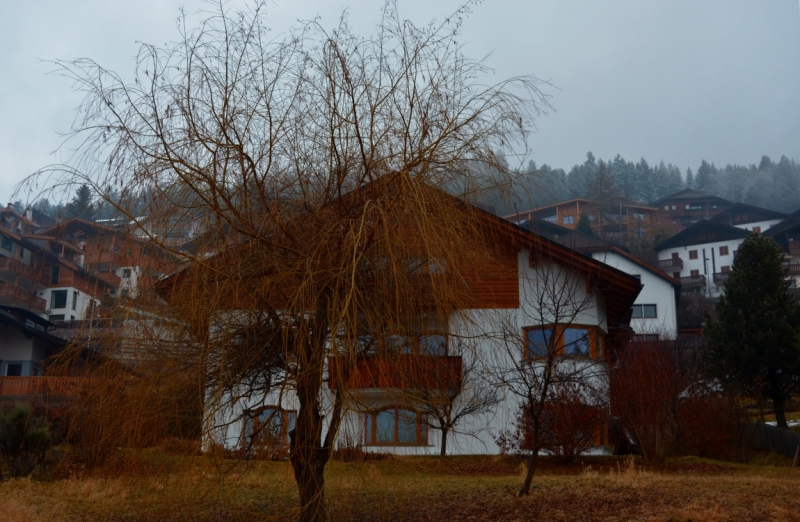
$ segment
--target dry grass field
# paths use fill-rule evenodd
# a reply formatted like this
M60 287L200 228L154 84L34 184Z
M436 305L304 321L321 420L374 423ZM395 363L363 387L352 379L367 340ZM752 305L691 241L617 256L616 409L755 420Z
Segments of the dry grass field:
M790 468L788 460L767 454L746 465L691 458L675 459L659 467L648 468L623 458L593 458L569 466L545 461L534 480L531 496L517 499L515 493L522 479L521 460L508 457L415 457L351 463L334 462L329 465L326 483L332 520L386 521L491 520L644 520L653 521L800 520L800 468ZM174 457L155 450L130 456L101 473L75 478L8 480L0 484L0 519L9 522L52 520L291 520L296 500L295 486L288 463L217 461L208 457Z

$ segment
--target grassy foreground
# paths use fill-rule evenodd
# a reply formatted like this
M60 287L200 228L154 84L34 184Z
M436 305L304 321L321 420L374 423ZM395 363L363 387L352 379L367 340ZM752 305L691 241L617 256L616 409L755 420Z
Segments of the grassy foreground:
M332 520L392 521L455 520L649 520L653 521L800 520L800 468L787 467L788 460L772 456L761 458L759 464L742 465L692 458L676 459L653 469L618 458L587 459L570 467L545 461L534 480L531 495L522 499L514 496L522 479L521 460L508 457L412 457L356 463L333 462L329 465L326 486ZM57 520L292 520L297 495L288 463L216 461L208 457L171 457L154 450L131 456L116 469L106 470L102 475L54 480L9 480L0 484L0 519L8 522Z

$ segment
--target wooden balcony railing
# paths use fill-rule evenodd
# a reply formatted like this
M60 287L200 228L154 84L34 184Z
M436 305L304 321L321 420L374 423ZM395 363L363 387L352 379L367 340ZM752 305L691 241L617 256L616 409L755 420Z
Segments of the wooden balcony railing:
M38 282L41 278L39 272L33 268L19 261L19 260L7 257L0 257L0 271L12 272L29 280Z
M19 304L23 304L30 308L39 312L43 313L46 308L46 301L36 296L31 292L22 289L13 285L0 281L0 297L4 297L9 298L15 301Z
M800 264L792 264L785 263L784 268L787 274L792 275L800 275Z
M788 248L789 254L793 256L798 255L800 255L800 241L792 241L788 242Z
M680 277L681 284L684 289L688 288L706 286L706 279L705 275L698 275L696 276Z
M348 389L386 388L405 389L451 389L460 387L462 376L462 358L457 356L407 355L394 355L396 356L374 357L350 364L344 357L329 357L330 388L337 389L342 381L346 380Z
M91 379L80 377L62 377L33 376L29 377L0 377L0 396L26 396L50 393L61 395L74 395L83 387L90 383Z
M658 267L660 270L681 269L683 268L683 260L680 258L669 258L671 259L659 260L658 263Z
M730 274L730 272L722 272L718 273L714 273L713 275L713 279L714 283L718 285L723 284L727 281Z

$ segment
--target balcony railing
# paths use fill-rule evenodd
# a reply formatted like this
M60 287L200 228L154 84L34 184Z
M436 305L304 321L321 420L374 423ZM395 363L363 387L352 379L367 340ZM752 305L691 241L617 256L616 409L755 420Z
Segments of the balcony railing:
M330 388L337 389L342 381L346 381L349 389L381 388L410 389L452 389L461 387L462 369L462 358L457 356L407 355L397 355L384 357L374 357L351 364L344 357L330 357L329 362Z
M800 241L792 241L788 242L788 248L789 254L793 256L796 255L800 255Z
M46 301L36 296L31 292L22 289L13 285L0 281L0 297L4 297L9 298L18 303L26 306L33 310L43 313L46 308Z
M792 275L800 275L800 264L794 264L785 263L784 268L787 274Z
M31 267L15 259L7 257L0 257L0 272L11 272L32 281L37 281L41 278L39 272Z
M706 285L706 279L705 275L699 275L695 276L682 277L680 278L681 284L684 289L696 287L701 287Z
M26 396L50 393L61 395L75 395L83 387L90 383L91 379L76 377L55 377L34 376L30 377L0 377L0 396Z
M679 269L683 269L683 259L679 258L672 258L658 261L658 268L661 270Z
M723 284L727 281L730 274L730 272L722 272L718 273L714 273L713 275L713 279L714 283L718 285Z

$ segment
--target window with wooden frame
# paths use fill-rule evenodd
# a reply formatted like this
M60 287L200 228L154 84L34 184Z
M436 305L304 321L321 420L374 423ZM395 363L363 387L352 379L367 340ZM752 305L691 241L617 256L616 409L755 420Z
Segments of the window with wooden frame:
M376 339L369 335L359 337L360 344L365 351L369 353L382 352L389 352L405 354L414 354L444 356L448 355L448 336L444 333L432 331L434 332L422 332L417 334L409 335L394 334L385 336L382 340Z
M243 439L246 444L256 446L283 446L289 444L289 432L295 428L296 411L283 409L276 406L266 406L245 412Z
M689 259L698 259L698 251L696 250L693 250L689 251Z
M759 226L754 226L752 230L753 233L761 233L761 227Z
M727 246L720 246L719 249L719 255L721 256L725 256L729 255L729 247Z
M657 304L635 304L632 308L632 318L657 318Z
M423 413L397 407L387 408L365 414L364 433L364 444L369 445L380 445L395 446L399 445L420 446L428 444L427 422Z
M595 326L572 324L568 325L546 325L539 327L528 327L523 330L525 344L524 357L531 359L546 357L551 349L558 355L595 358L603 358L603 333L601 329Z

